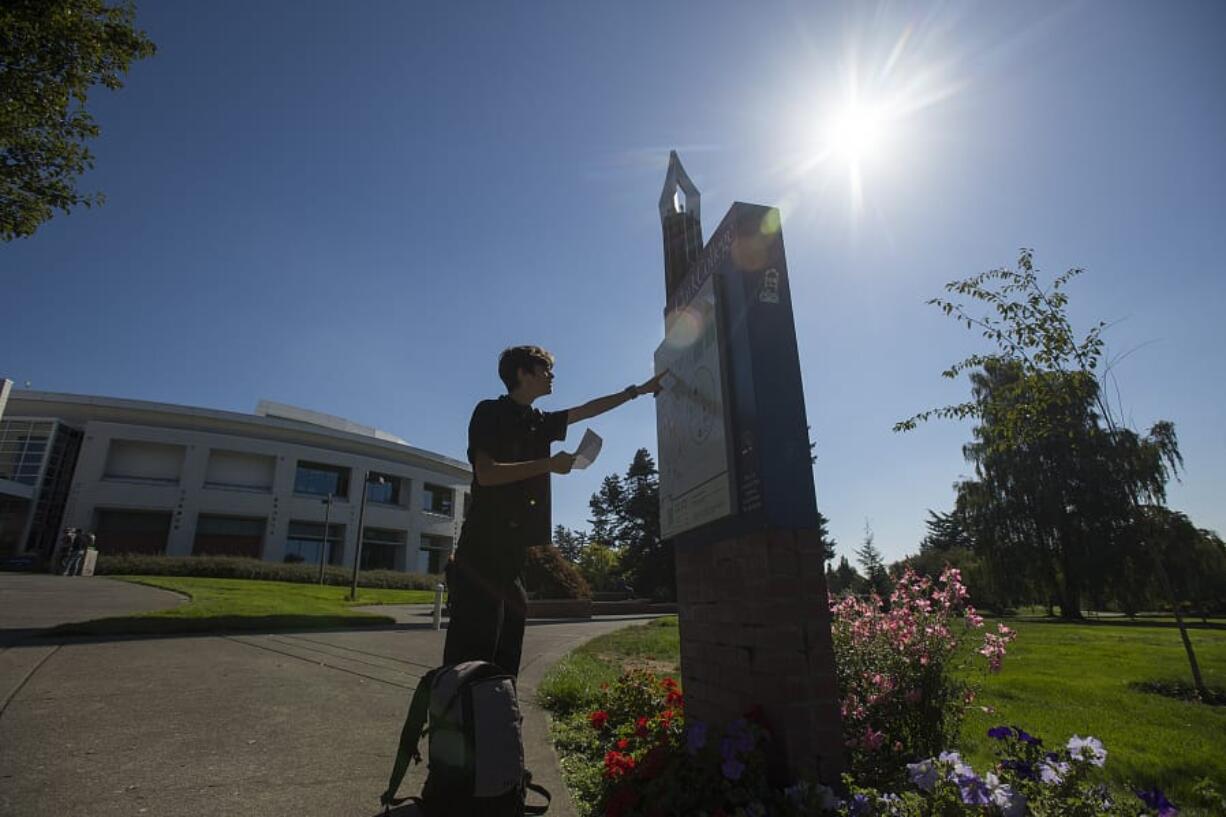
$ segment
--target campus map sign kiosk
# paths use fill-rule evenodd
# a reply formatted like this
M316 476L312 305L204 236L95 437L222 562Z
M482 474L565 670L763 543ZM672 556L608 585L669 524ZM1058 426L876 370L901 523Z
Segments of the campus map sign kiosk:
M779 214L775 208L735 202L705 247L702 240L699 194L673 151L660 201L666 277L665 339L655 354L656 371L670 371L657 401L661 536L675 546L683 679L689 717L725 725L760 705L774 734L787 774L837 782L844 763L829 613L799 363Z

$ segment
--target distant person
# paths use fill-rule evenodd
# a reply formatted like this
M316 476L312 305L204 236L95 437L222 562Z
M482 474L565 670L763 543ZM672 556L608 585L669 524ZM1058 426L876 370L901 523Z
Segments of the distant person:
M91 541L92 535L78 531L74 539L73 543L66 566L63 572L63 576L75 576L80 574L84 558L84 554L87 542Z
M550 444L564 440L567 426L604 413L639 396L659 393L661 375L565 411L547 412L532 408L533 401L552 392L554 357L536 345L508 348L499 357L498 372L508 394L479 402L473 412L468 431L468 460L473 465L472 504L462 529L449 582L451 615L444 651L445 666L475 659L492 662L508 673L518 675L528 600L521 576L528 547L549 543L551 527L550 474L569 474L576 457L565 451L550 455Z
M76 547L76 542L79 534L78 529L71 527L66 527L63 532L60 541L54 549L50 559L49 570L53 572L63 573L66 568L67 563Z

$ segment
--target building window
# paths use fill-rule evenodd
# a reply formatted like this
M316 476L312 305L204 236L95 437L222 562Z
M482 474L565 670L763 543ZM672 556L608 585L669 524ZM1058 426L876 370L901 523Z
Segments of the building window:
M165 552L172 520L171 511L135 511L115 509L97 509L95 527L97 549L105 553L134 553L161 554Z
M313 564L318 564L321 550L325 549L324 534L324 525L320 523L292 520L289 524L285 550L286 561L303 561ZM345 526L340 524L329 524L327 542L324 557L327 564L341 565L344 547Z
M185 454L185 446L134 440L112 439L109 445L103 479L149 483L178 484Z
M424 509L430 512L450 517L454 515L454 490L449 487L426 483L424 487L425 492L424 501Z
M348 497L349 469L344 467L303 461L297 463L294 493L323 496L330 495L343 498Z
M403 555L407 539L407 531L366 527L363 534L361 558L361 570L398 570L398 563L403 563Z
M366 497L368 502L393 505L401 505L401 478L376 472L371 472L368 477L366 489Z
M0 422L0 479L5 479L29 485L35 485L43 461L47 443L53 429L53 424L49 422L10 421Z
M233 517L228 516L202 514L198 517L192 555L236 556L260 559L263 554L263 536L266 523L264 518Z
M204 487L266 493L272 490L275 472L275 457L268 455L218 449L214 449L209 451Z
M450 537L427 534L422 534L420 549L428 554L428 561L427 572L434 574L442 573L453 548L452 541Z

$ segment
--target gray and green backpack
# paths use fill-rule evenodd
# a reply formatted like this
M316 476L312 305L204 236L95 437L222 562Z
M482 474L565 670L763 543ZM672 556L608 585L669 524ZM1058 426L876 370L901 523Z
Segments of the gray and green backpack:
M431 670L421 679L413 696L400 739L399 748L387 789L380 799L387 812L407 799L416 800L426 817L468 817L472 815L517 817L545 814L551 794L541 786L532 783L530 773L525 770L522 737L522 717L518 704L514 677L493 664L475 660ZM421 761L418 744L423 733L428 735L428 773L419 798L395 799L411 760ZM544 806L528 806L524 801L529 790L546 798Z

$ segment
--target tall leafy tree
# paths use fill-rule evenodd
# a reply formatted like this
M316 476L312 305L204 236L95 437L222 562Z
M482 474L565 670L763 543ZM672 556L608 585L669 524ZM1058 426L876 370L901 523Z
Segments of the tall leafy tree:
M156 47L144 33L133 28L135 11L131 1L109 6L102 0L8 0L0 5L0 241L29 236L57 210L68 212L75 206L101 204L103 195L82 193L76 188L79 176L94 165L94 158L86 143L100 134L100 127L86 108L89 91L99 85L114 90L122 87L122 78L134 61L154 55Z
M1058 593L1064 617L1078 617L1086 589L1101 588L1119 564L1110 557L1122 552L1116 545L1127 542L1148 555L1171 601L1197 688L1205 692L1198 665L1160 550L1144 523L1144 507L1165 502L1165 485L1183 464L1173 424L1159 421L1145 437L1119 424L1104 397L1100 382L1105 322L1099 322L1079 339L1068 316L1066 284L1083 271L1071 268L1045 287L1039 283L1031 250L1021 251L1016 269L997 269L945 285L952 298L936 298L929 302L994 344L994 352L970 355L942 372L949 379L971 372L972 400L923 412L896 424L895 431L909 430L931 417L976 419L975 438L963 451L976 468L976 478L959 487L959 500L977 512L994 560L1007 559L1028 569L1029 577ZM982 316L970 311L975 303L988 307Z

